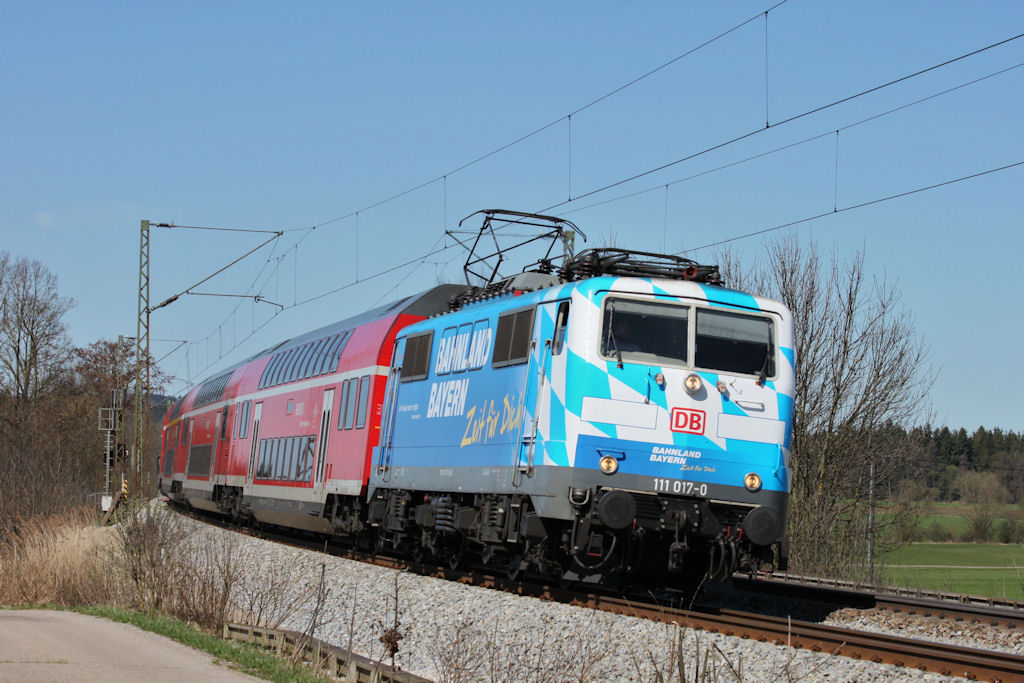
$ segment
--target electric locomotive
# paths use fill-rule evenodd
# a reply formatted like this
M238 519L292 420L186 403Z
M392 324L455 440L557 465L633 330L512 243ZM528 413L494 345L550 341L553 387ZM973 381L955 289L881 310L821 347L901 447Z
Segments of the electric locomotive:
M276 456L278 435L264 430L241 450L234 487L194 481L190 471L168 477L170 489L197 506L284 525L349 536L368 549L458 565L483 564L514 576L528 570L570 583L618 584L635 577L652 577L662 585L685 585L767 567L786 567L784 527L790 480L789 456L794 384L792 317L782 303L722 287L718 269L677 257L599 248L568 258L556 270L546 256L533 268L508 278L485 277L485 286L448 287L406 300L403 315L380 318L361 369L353 370L342 352L311 392L307 386L263 388L259 382L283 350L262 354L233 370L249 378L250 401L283 403L301 394L310 398L309 434ZM491 219L550 227L549 235L564 239L564 219L490 210L480 235L492 230ZM366 438L345 449L338 434L351 411L364 422ZM221 399L226 423L228 405L245 405L227 394ZM301 465L300 477L278 477ZM367 390L352 379L366 372ZM246 413L235 420L238 429L252 418Z

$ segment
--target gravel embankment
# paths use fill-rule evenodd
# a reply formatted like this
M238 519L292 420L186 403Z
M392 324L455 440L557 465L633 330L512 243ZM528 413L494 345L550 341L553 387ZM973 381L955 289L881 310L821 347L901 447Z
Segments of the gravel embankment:
M239 589L239 602L272 617L288 615L277 626L298 631L308 630L323 566L326 592L315 637L374 659L386 659L380 636L396 624L401 637L396 662L401 668L435 680L625 681L630 680L677 680L681 651L686 680L693 680L697 672L717 670L708 680L779 681L931 681L964 680L894 667L675 627L409 574L273 543L189 521L212 547L230 549L245 578ZM873 630L883 630L870 613L834 616L835 623ZM904 626L899 632L918 638L927 635ZM1020 638L1007 647L1019 652ZM994 641L978 647L1004 647ZM948 635L965 645L964 636ZM960 630L974 630L972 626L959 625Z

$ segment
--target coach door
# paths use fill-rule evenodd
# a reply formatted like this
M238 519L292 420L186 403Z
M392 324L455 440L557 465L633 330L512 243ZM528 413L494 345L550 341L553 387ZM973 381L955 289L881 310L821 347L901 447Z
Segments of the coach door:
M552 405L552 378L564 380L566 355L564 351L569 313L569 300L539 303L534 319L533 343L524 398L524 415L518 461L513 480L515 486L520 485L524 473L529 474L534 466L535 457L543 454L537 450L538 439L548 435Z
M256 458L259 448L259 440L260 424L262 409L262 403L256 403L253 412L254 416L253 419L252 436L248 469L247 474L247 483L251 484L253 482L256 466Z
M321 421L316 458L316 477L315 486L321 487L324 483L325 477L327 448L330 431L332 411L334 398L335 388L329 388L324 391Z

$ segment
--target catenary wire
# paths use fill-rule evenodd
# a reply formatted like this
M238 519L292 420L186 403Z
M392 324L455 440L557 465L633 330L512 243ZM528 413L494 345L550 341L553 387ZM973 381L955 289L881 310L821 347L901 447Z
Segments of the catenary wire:
M811 221L886 202L973 179L1019 167L1024 165L1024 160L930 185L836 209L744 234L721 240L678 252L674 255L688 254L710 248L780 230L802 223Z
M1024 33L1016 35L915 72L803 112L787 118L764 128L758 128L675 160L576 196L572 200L557 203L539 210L543 213L581 199L591 196L656 173L676 165L724 148L755 136L768 130L774 130L782 126L869 94L922 75L943 67L1014 41L1024 37Z
M1017 69L1024 66L1024 61L1013 65L901 105L870 116L832 130L815 135L719 166L701 172L632 192L570 209L559 214L563 216L660 190L666 185L672 186L708 175L825 138L906 109Z

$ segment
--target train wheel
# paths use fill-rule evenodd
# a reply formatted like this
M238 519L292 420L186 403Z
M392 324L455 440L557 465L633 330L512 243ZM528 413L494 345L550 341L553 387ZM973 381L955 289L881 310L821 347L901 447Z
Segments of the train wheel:
M518 555L513 555L508 558L508 564L506 565L505 574L509 580L516 581L522 577L524 573L525 562L523 562L522 557Z

